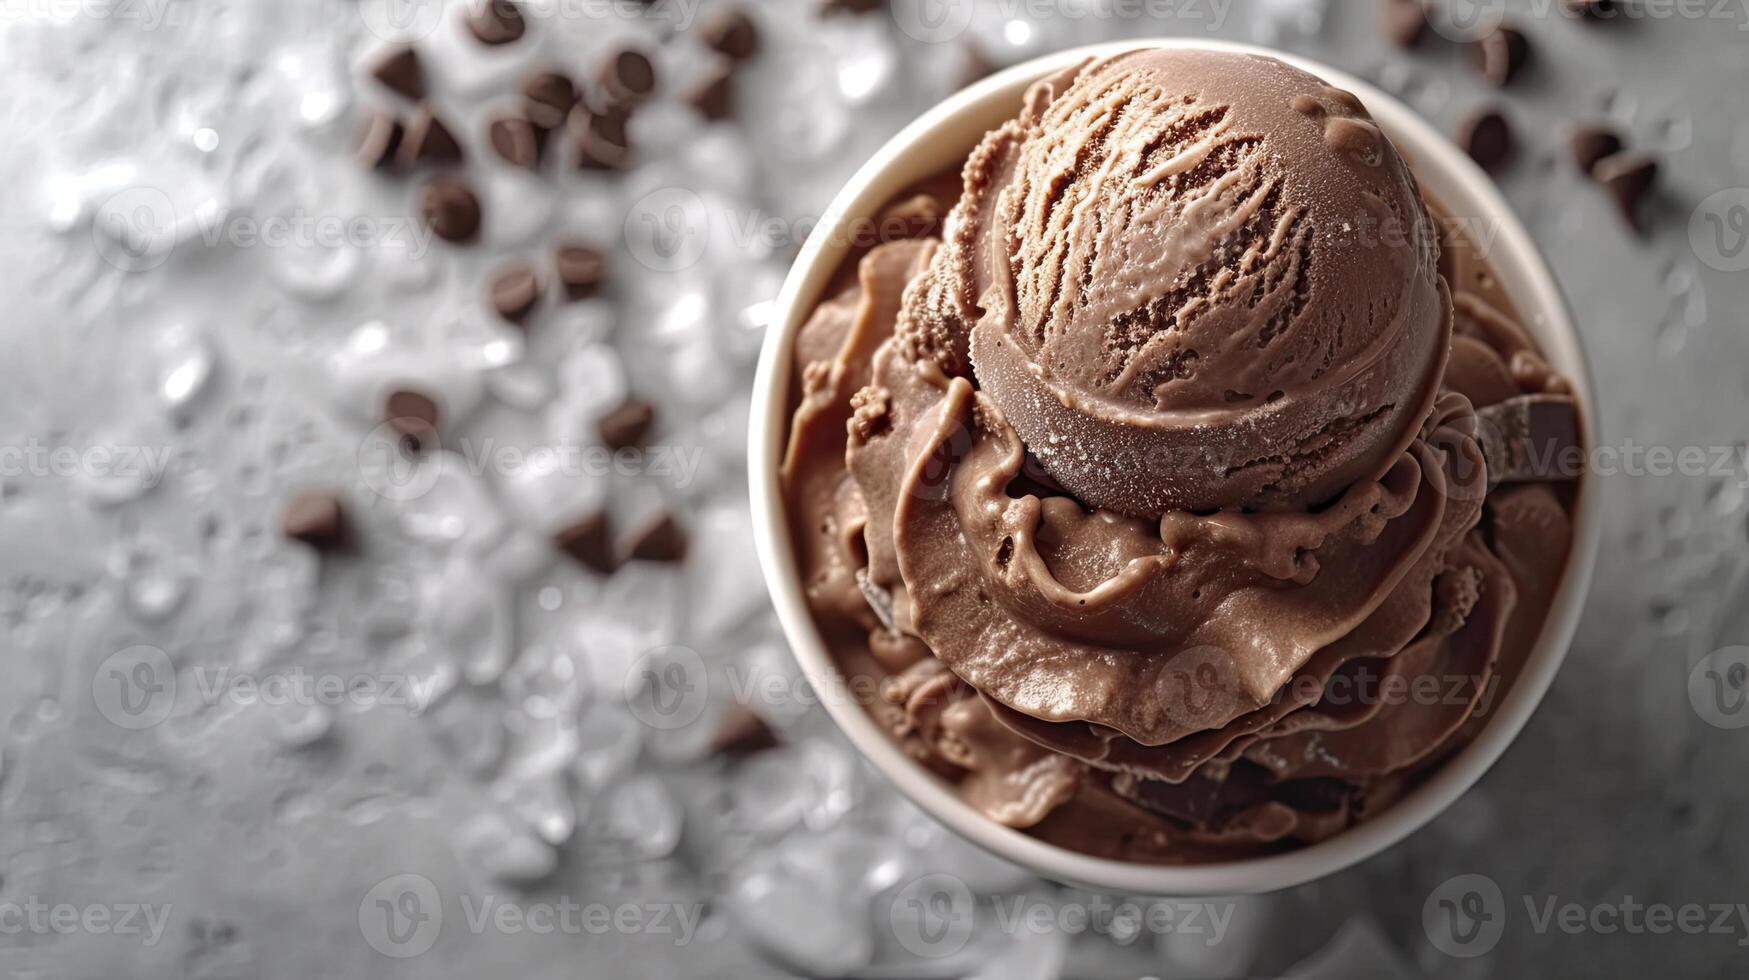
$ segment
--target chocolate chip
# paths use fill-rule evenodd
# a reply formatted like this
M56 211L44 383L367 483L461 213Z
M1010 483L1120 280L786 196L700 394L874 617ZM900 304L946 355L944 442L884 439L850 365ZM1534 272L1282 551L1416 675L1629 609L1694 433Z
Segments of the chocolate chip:
M713 755L732 757L742 757L776 747L779 743L771 728L761 717L742 705L733 703L718 722L710 744L710 750Z
M686 96L686 101L691 105L708 121L720 121L730 117L733 112L733 84L730 71L719 67L694 84Z
M1468 155L1489 172L1497 172L1511 159L1515 150L1515 139L1509 122L1501 112L1493 108L1484 108L1471 114L1460 125L1458 141Z
M1599 160L1591 170L1592 177L1605 188L1631 226L1638 231L1645 231L1642 204L1655 184L1658 172L1658 163L1647 155L1628 152L1620 152Z
M555 249L555 265L558 278L568 299L575 301L591 298L597 295L606 276L606 262L601 253L589 247L576 245L561 245Z
M1487 464L1489 484L1577 479L1581 474L1583 446L1577 408L1572 397L1563 395L1525 395L1477 410L1480 441Z
M741 7L730 7L722 10L705 23L702 29L702 40L707 47L733 60L746 60L758 52L759 38L757 28L750 16Z
M450 165L460 164L464 158L462 148L448 127L436 116L428 105L421 104L407 125L397 155L397 164L405 170L423 164Z
M427 93L426 81L422 66L414 49L409 46L398 46L390 49L378 58L370 72L371 76L386 88L411 100L418 101L424 99Z
M404 128L401 122L388 112L377 110L369 113L360 126L355 156L362 165L372 170L389 170L395 165L396 154L404 136Z
M603 63L598 76L603 94L609 105L629 105L648 97L656 87L656 71L653 63L648 56L634 49L626 48L619 50L607 58Z
M499 270L492 278L489 288L490 299L495 312L504 319L515 324L524 324L538 305L542 290L542 284L538 272L528 263L516 263Z
M1470 44L1469 48L1472 62L1488 81L1498 87L1504 87L1517 77L1530 57L1529 41L1523 33L1511 27L1501 25Z
M1590 175L1599 161L1620 151L1625 147L1622 138L1613 131L1598 125L1582 125L1574 129L1569 142L1573 162L1582 174Z
M558 72L544 72L532 76L523 83L522 92L525 102L524 111L530 123L539 129L554 130L563 126L569 113L581 97L576 83L568 76Z
M500 158L514 166L535 170L539 165L540 147L536 128L522 115L504 111L488 123L488 140L494 151Z
M428 182L422 190L421 201L421 213L425 222L440 238L453 243L467 243L476 240L479 234L482 216L479 201L469 186L459 178L437 177Z
M383 421L402 437L402 446L411 452L423 452L438 446L439 405L429 396L413 389L395 389L385 397L382 410Z
M1426 36L1429 25L1426 11L1420 0L1381 0L1379 11L1379 27L1384 36L1393 43L1404 48L1416 48Z
M469 0L468 25L475 38L484 44L493 46L511 43L523 37L526 30L526 23L519 5L511 0Z
M887 0L819 0L818 11L820 16L833 16L847 14L864 14L876 12L884 8Z
M675 562L683 560L687 551L687 536L669 513L660 512L648 519L632 536L627 555L630 560L640 560L666 562Z
M635 447L642 444L654 422L654 408L647 403L633 400L628 401L601 419L598 426L603 442L613 450Z
M603 574L611 574L616 570L617 564L613 551L607 518L603 513L595 513L587 516L557 531L554 535L555 544L568 555L587 567Z
M581 169L604 170L618 169L624 165L629 155L629 141L627 135L629 112L623 107L610 108L601 112L592 112L582 103L572 110L567 123L567 129L577 165Z
M337 494L326 490L306 490L297 494L287 503L280 520L281 533L286 538L302 542L321 552L331 552L341 550L346 546L348 537L343 504Z

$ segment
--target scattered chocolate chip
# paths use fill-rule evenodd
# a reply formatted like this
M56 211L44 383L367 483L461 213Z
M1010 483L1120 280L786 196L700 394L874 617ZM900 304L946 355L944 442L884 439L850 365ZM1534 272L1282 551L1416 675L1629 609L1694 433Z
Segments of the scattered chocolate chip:
M710 752L715 755L739 758L775 747L779 744L773 731L762 718L743 705L733 704L718 722L710 744Z
M1631 226L1638 231L1645 231L1642 204L1655 184L1659 168L1657 162L1647 155L1628 152L1619 152L1598 161L1591 170L1592 177L1605 188Z
M642 444L653 424L655 411L649 403L633 400L629 400L617 409L602 418L597 426L604 443L613 450L635 447Z
M656 88L656 72L654 64L647 55L634 49L624 48L609 56L603 63L598 76L602 92L609 105L620 106L634 104L649 96Z
M1501 25L1469 44L1472 63L1492 85L1500 88L1510 84L1519 74L1529 59L1530 49L1527 37L1515 28Z
M567 130L574 150L576 165L581 169L604 170L618 169L624 165L629 155L629 141L627 135L629 112L623 107L610 108L601 112L592 112L582 103L572 110L567 123Z
M1403 48L1415 48L1424 40L1429 27L1427 13L1420 0L1381 0L1379 12L1379 24L1381 32L1391 42Z
M554 541L561 550L585 566L603 574L611 574L616 570L617 564L613 551L606 514L596 513L587 516L557 531L554 535Z
M984 52L981 46L969 40L962 39L957 48L957 63L955 67L955 80L958 87L963 88L983 79L994 72L997 67Z
M519 5L511 0L472 0L469 4L468 25L474 36L483 44L494 46L515 42L525 35L526 23Z
M409 389L395 389L385 397L382 410L383 421L402 437L403 446L410 452L423 452L438 446L438 427L441 412L436 401L424 393Z
M1460 125L1458 136L1459 145L1488 172L1498 172L1511 158L1515 150L1515 139L1509 122L1501 112L1493 108L1484 108L1471 114Z
M397 155L397 164L405 170L423 164L450 165L460 164L463 159L462 147L447 126L436 116L428 105L421 104L407 125Z
M1574 130L1570 138L1570 148L1573 161L1581 173L1589 175L1599 161L1620 151L1625 147L1621 137L1611 130L1598 125L1581 125Z
M425 98L427 91L426 81L421 63L412 47L403 45L392 48L377 59L370 73L384 87L413 101L419 101Z
M687 536L668 512L659 512L648 519L632 536L627 555L628 559L665 562L675 562L683 560L687 551Z
M876 12L884 8L887 0L819 0L818 12L821 17L848 14L864 14Z
M306 490L295 495L287 504L281 516L281 533L286 538L302 542L321 552L338 551L346 546L348 537L344 509L341 500L335 493L325 490Z
M501 159L515 166L531 169L538 168L540 153L540 143L537 129L523 115L505 112L492 119L488 125L488 140L494 151Z
M1525 395L1477 410L1480 440L1487 465L1490 486L1501 483L1578 479L1583 467L1582 441L1577 408L1572 397L1563 395Z
M530 123L539 129L554 130L563 126L569 113L581 98L576 83L568 76L558 72L543 72L532 76L523 83L522 92L525 102L524 111Z
M729 7L721 10L702 27L702 40L707 47L733 60L738 61L748 59L757 53L759 46L759 38L756 25L744 9L737 7Z
M589 247L577 245L561 245L555 249L555 263L557 275L568 299L575 301L591 298L597 295L606 276L606 261L601 253Z
M542 290L541 279L534 267L526 263L519 262L503 268L493 275L489 288L491 304L498 315L511 323L524 324L538 305Z
M467 243L476 240L479 234L482 216L478 199L466 182L450 177L437 177L429 181L422 190L420 206L423 219L438 236L451 243Z
M388 112L378 110L369 112L360 127L357 142L356 157L362 165L370 169L383 170L391 169L395 163L397 151L404 137L404 128L401 122Z
M733 83L731 73L726 69L719 67L694 84L686 96L686 101L691 105L708 121L719 121L729 118L733 112Z

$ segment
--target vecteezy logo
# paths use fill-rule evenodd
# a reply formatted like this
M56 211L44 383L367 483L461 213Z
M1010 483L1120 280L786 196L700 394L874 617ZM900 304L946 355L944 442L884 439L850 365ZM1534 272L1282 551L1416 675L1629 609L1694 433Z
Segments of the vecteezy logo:
M410 41L428 37L440 23L444 5L443 0L364 0L358 6L367 29L379 39L387 41ZM469 0L469 3L480 3L484 0Z
M1717 728L1731 730L1749 727L1749 646L1733 646L1717 650L1701 660L1690 673L1688 690L1691 706L1703 721Z
M936 959L954 955L966 946L974 929L975 903L969 887L957 877L938 873L923 876L909 883L896 893L889 908L889 922L900 945L914 956Z
M173 203L164 191L153 187L135 187L120 191L108 198L94 213L91 230L94 244L100 256L115 268L130 272L142 272L161 266L174 250L177 238L177 216Z
M1444 16L1426 7L1429 24L1436 32L1453 41L1468 41L1491 32L1503 23L1506 13L1507 0L1450 0L1444 7Z
M1689 226L1690 244L1697 257L1709 267L1721 272L1736 272L1749 271L1749 188L1729 188L1712 194L1702 201L1692 214Z
M174 667L165 651L155 647L136 645L113 653L99 664L90 681L93 701L102 717L121 728L134 731L151 728L165 721L174 709L176 698L176 677Z
M373 949L384 956L400 959L415 957L430 950L440 935L442 926L442 908L437 888L428 878L415 874L400 874L384 879L366 892L359 905L358 922L362 936Z
M933 44L950 41L962 35L969 27L973 18L975 0L898 0L890 6L895 23L903 33L920 42Z
M671 645L652 649L639 656L627 673L623 683L624 700L631 714L646 725L657 730L676 730L692 724L702 716L708 700L709 681L705 663L697 652L685 646Z
M1430 894L1423 907L1423 927L1430 942L1443 953L1456 958L1472 958L1486 954L1498 944L1505 927L1505 901L1499 886L1490 878L1477 874L1455 876L1443 883Z
M704 254L710 218L704 202L697 193L683 188L665 188L646 195L631 207L624 222L624 235L629 250L637 261L653 271L670 272L684 270L696 264Z
M385 422L373 428L360 442L356 458L361 482L376 495L390 502L403 503L422 498L432 490L440 479L445 458L432 447L423 452L408 451L407 437L391 423Z

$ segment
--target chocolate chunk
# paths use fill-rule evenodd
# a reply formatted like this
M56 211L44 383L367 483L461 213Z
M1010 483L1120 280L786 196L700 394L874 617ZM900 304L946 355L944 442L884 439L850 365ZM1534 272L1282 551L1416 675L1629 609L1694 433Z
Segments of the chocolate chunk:
M1529 41L1523 33L1511 27L1502 25L1489 32L1469 45L1472 62L1488 81L1498 87L1504 87L1516 78L1530 58Z
M654 423L654 407L645 402L629 400L617 409L602 418L598 425L599 432L605 444L614 450L640 446Z
M1605 188L1629 224L1637 231L1645 231L1642 204L1654 186L1658 172L1658 163L1648 155L1629 152L1620 152L1599 160L1591 170L1592 177Z
M542 285L539 275L533 267L526 263L516 263L499 270L492 278L489 289L491 303L496 313L505 320L520 325L525 323L537 306L541 297Z
M581 98L576 83L568 76L558 72L544 72L532 76L523 83L524 111L530 123L539 129L554 130L563 126L569 113Z
M711 754L721 756L742 757L776 747L779 743L769 725L759 716L743 705L735 704L730 707L718 723L710 745Z
M466 182L456 178L437 177L428 182L422 190L420 206L423 219L438 236L453 243L468 243L478 239L482 218L479 200Z
M602 92L608 105L619 106L634 104L649 96L656 88L656 72L654 64L648 56L635 49L623 48L606 58L601 67L598 77Z
M1206 825L1221 815L1263 802L1269 798L1265 777L1259 767L1241 761L1232 766L1226 778L1220 780L1196 774L1179 784L1123 773L1113 778L1112 787L1118 794L1145 809L1193 825Z
M1460 125L1458 136L1459 145L1485 170L1496 173L1509 162L1515 151L1515 138L1509 122L1499 110L1490 107L1479 110L1467 117Z
M733 85L731 73L726 69L720 68L708 73L691 87L686 96L686 101L691 105L708 121L720 121L730 117L733 112Z
M748 59L757 53L759 46L759 37L756 25L744 9L737 7L729 7L721 10L704 24L701 34L704 45L733 60L738 61Z
M423 100L427 93L427 85L422 66L413 48L404 45L391 48L378 58L371 70L370 75L386 88L413 101Z
M685 533L668 512L659 512L650 518L633 534L628 552L628 559L664 562L677 562L683 560L687 551L687 539Z
M469 0L467 23L475 38L483 44L495 46L514 42L523 37L526 30L526 23L519 5L511 0Z
M357 141L356 157L363 166L375 170L389 170L395 165L397 151L404 137L404 128L401 122L388 112L377 110L369 113L360 126Z
M436 401L424 393L410 389L396 389L385 397L382 410L383 421L402 437L402 446L411 452L423 452L438 446L438 426L440 419L440 410Z
M501 159L515 166L530 169L538 169L540 153L540 144L535 127L523 115L505 112L492 119L488 125L488 140L494 151Z
M562 551L585 566L603 574L612 574L617 568L606 516L600 512L587 516L557 531L553 540Z
M421 104L406 127L397 155L398 165L404 169L410 169L421 164L453 165L460 164L464 158L462 148L448 127L436 116L428 105Z
M567 129L575 156L576 165L581 169L602 170L618 169L624 165L629 155L629 142L627 136L628 111L621 106L597 112L590 111L587 106L580 104L572 110L567 123Z
M555 263L557 275L568 299L575 301L591 298L597 295L606 276L606 262L601 253L589 247L577 245L561 245L555 249Z
M1490 484L1577 479L1584 468L1583 446L1577 407L1572 397L1564 395L1524 395L1478 410L1479 432Z
M1404 48L1416 48L1425 37L1429 26L1426 12L1420 0L1381 0L1378 20L1381 33L1394 44Z
M347 544L348 536L343 504L337 494L326 490L305 490L294 496L287 504L282 514L280 523L282 536L302 542L321 552L331 552L343 549Z
M1582 125L1575 128L1570 138L1571 155L1574 163L1581 173L1590 175L1599 161L1621 151L1624 147L1623 141L1617 133L1600 125Z
M878 241L883 243L896 241L934 237L938 233L943 217L940 206L935 198L926 194L918 194L890 206L877 217L877 229Z

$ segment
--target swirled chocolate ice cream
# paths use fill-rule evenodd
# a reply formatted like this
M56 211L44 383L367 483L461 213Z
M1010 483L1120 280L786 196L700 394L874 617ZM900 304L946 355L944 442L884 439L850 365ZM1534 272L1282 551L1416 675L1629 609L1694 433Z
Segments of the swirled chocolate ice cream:
M1267 851L1327 837L1386 806L1478 731L1540 629L1571 547L1569 476L1580 436L1567 386L1544 365L1470 240L1436 222L1404 161L1355 97L1274 59L1218 52L1144 50L1088 64L1033 86L1014 120L984 138L958 179L919 189L899 206L947 211L940 235L885 243L855 258L797 338L798 399L783 474L794 540L815 618L847 673L882 678L882 699L868 707L906 749L994 820L1089 853L1152 861L1199 861Z

